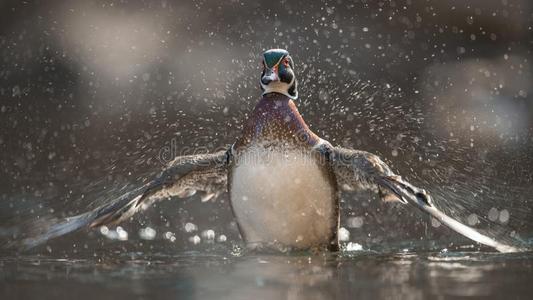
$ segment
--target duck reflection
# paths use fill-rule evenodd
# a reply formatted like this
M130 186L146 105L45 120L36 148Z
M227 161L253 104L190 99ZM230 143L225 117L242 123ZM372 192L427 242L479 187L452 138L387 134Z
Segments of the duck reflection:
M333 254L310 256L269 256L265 255L234 257L207 255L168 256L127 259L121 256L102 261L67 259L46 259L42 257L12 258L0 259L1 272L0 279L9 280L14 288L6 292L2 299L24 299L36 294L42 295L41 299L57 299L57 295L72 295L91 288L90 293L83 293L77 299L94 299L99 297L119 299L237 299L420 299L465 297L499 299L532 293L531 280L533 265L531 254L509 255L473 253L423 254L389 254L359 253L355 255ZM100 287L96 290L92 290L95 285Z
M337 263L329 257L319 256L301 256L297 257L275 256L256 256L254 257L244 257L233 263L226 269L216 273L200 272L194 276L197 278L196 287L198 298L239 299L330 299L337 298L339 290L337 277Z
M203 299L207 298L228 299L355 299L359 298L386 299L406 298L411 299L426 299L430 297L460 296L465 297L491 295L494 290L504 288L493 278L494 263L487 264L467 256L456 258L439 255L433 256L424 256L407 254L387 255L364 254L356 256L303 256L299 257L265 256L243 257L222 267L215 273L212 268L205 270L195 270L194 298Z

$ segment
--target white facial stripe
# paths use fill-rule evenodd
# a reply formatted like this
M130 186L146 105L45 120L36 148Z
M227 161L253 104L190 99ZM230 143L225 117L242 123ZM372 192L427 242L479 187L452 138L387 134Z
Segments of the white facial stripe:
M295 78L296 77L294 74L293 76L290 83L289 82L289 86L292 86L294 84Z

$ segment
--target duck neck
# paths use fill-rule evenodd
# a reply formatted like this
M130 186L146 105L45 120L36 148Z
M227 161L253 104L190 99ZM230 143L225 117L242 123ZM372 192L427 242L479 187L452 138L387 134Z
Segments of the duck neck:
M294 101L285 95L277 93L269 93L264 95L257 104L254 110L249 118L246 122L243 129L243 135L238 145L241 146L255 142L258 143L272 143L291 144L298 146L310 145L313 146L319 141L319 137L311 131L298 110Z

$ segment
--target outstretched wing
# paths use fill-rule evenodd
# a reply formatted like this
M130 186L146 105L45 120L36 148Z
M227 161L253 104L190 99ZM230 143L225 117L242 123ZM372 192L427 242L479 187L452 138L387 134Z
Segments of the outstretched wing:
M387 186L380 183L382 178L392 177L396 176L386 164L377 156L368 152L335 147L332 147L327 150L329 155L331 165L336 176L337 183L341 190L347 191L351 191L359 189L377 189L383 201L399 201L403 203L408 201L395 191L391 189Z
M429 194L424 190L416 187L410 184L397 175L377 156L367 152L336 147L332 147L329 143L325 142L317 147L329 160L337 180L338 186L344 189L369 188L377 188L385 199L394 199L414 205L422 211L432 216L451 229L479 243L492 247L501 252L513 252L521 250L516 247L504 244L480 233L474 229L463 224L445 214L435 207Z
M13 245L20 245L26 248L32 248L48 240L85 227L91 228L99 226L119 223L129 218L142 208L146 208L154 202L174 196L183 197L191 196L197 191L203 192L202 201L206 201L213 198L227 190L227 171L230 155L229 151L221 151L212 154L183 156L175 159L153 180L91 211L75 216L49 222L42 220L31 224L26 229L26 236L23 240L14 242Z

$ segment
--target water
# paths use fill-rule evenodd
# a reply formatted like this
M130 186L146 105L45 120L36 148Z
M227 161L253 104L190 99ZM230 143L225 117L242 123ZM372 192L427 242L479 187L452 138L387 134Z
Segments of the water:
M166 158L231 145L240 132L242 122L259 100L259 53L271 47L288 48L295 60L300 96L297 105L312 129L333 144L370 151L380 155L395 171L431 193L438 207L460 221L504 241L515 238L533 242L533 168L532 7L527 0L477 1L461 6L458 1L285 1L280 3L264 0L212 2L198 1L124 2L101 5L88 0L74 3L2 1L0 13L0 245L24 231L19 227L31 221L60 218L85 212L136 186L144 177L158 174ZM348 195L342 195L342 221L351 241L360 243L364 249L388 249L353 254L241 256L203 248L208 230L228 243L239 242L239 234L226 197L204 203L198 198L160 203L121 225L129 233L129 241L108 241L97 231L84 231L52 241L32 252L0 253L0 299L150 299L165 298L214 299L449 298L453 297L523 299L532 298L532 253L498 254L463 245L471 243L409 207L380 203L374 195ZM144 241L154 236L147 226L158 231L153 242ZM412 248L411 240L425 244Z
M116 254L112 256L77 259L68 259L37 256L4 257L0 259L0 298L5 299L179 299L351 299L355 298L372 299L443 299L457 297L496 299L528 299L533 291L533 253L501 254L482 252L434 252L412 253L408 252L388 253L356 252L352 254L338 254L330 253L315 255L302 254L290 255L260 255L248 254L241 256L187 252L175 255L131 253Z

